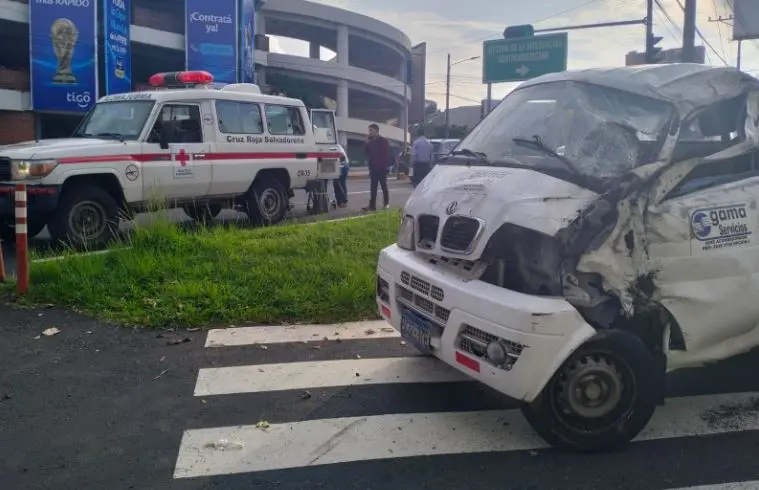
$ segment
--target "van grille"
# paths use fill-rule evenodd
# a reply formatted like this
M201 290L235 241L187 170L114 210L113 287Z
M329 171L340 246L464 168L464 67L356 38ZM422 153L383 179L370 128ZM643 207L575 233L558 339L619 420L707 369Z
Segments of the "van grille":
M0 181L7 181L11 180L11 160L7 158L0 158Z
M460 216L453 216L447 219L443 228L440 243L442 248L449 251L460 252L469 252L473 243L479 232L481 225L479 220L472 218Z
M423 214L418 217L419 233L418 243L420 248L432 249L437 239L439 224L439 219L437 216Z

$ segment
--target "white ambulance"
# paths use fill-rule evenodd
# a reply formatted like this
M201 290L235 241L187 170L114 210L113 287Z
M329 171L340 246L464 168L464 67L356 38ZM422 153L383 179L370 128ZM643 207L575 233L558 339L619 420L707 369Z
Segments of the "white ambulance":
M380 312L414 346L521 403L527 420L546 441L557 447L586 451L605 450L626 444L645 428L658 403L665 403L665 372L715 362L759 347L759 80L732 68L687 64L660 65L572 71L538 77L517 87L422 181L406 203L397 243L381 251L377 269L377 301Z
M0 147L0 236L10 239L14 231L14 185L22 181L28 185L28 234L33 237L47 225L53 239L78 247L100 247L114 236L121 218L145 211L158 200L169 207L180 207L193 219L203 220L217 216L224 207L246 212L258 224L276 224L285 218L294 189L307 189L318 212L328 211L327 182L339 177L341 153L339 149L333 111L321 110L308 111L301 100L262 94L255 84L232 84L213 90L213 78L208 72L188 71L156 74L149 79L155 90L103 96L86 116L70 138L32 141Z

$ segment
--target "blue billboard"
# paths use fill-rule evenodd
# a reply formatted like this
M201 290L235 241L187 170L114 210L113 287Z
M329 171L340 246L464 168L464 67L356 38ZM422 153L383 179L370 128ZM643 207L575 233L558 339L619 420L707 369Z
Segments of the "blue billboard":
M103 0L104 11L103 16L104 43L105 85L105 91L106 95L122 93L131 91L132 83L130 25L130 0Z
M239 81L243 83L256 83L255 66L255 0L241 0L240 10L240 79Z
M73 112L84 112L90 109L97 98L98 77L97 54L97 7L96 0L29 0L29 7L31 95L33 109L40 111Z
M185 6L186 12L185 18L186 22L185 37L186 69L191 70L204 70L212 74L216 83L236 83L238 67L238 18L237 14L238 0L186 0Z

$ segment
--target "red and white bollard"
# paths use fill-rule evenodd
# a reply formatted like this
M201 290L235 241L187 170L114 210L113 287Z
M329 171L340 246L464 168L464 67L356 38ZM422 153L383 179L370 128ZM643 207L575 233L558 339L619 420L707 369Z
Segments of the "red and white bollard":
M28 291L29 281L28 233L28 224L27 191L26 184L17 184L15 191L15 218L16 250L17 264L16 268L17 282L17 290L18 294L24 294Z

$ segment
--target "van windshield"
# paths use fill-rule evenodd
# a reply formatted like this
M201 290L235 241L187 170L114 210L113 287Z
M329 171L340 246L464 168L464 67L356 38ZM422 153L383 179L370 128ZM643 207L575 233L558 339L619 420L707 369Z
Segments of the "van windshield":
M88 138L107 138L125 140L136 140L140 135L154 105L154 100L130 100L128 101L113 101L97 103L82 121L72 136Z
M631 169L656 160L671 120L675 113L674 107L665 101L641 96L612 88L573 82L554 82L515 90L510 94L479 124L458 145L454 154L479 154L495 165L504 160L514 162L543 171L562 172L572 171L599 180L618 178ZM440 163L449 164L460 163L462 159L454 157Z

